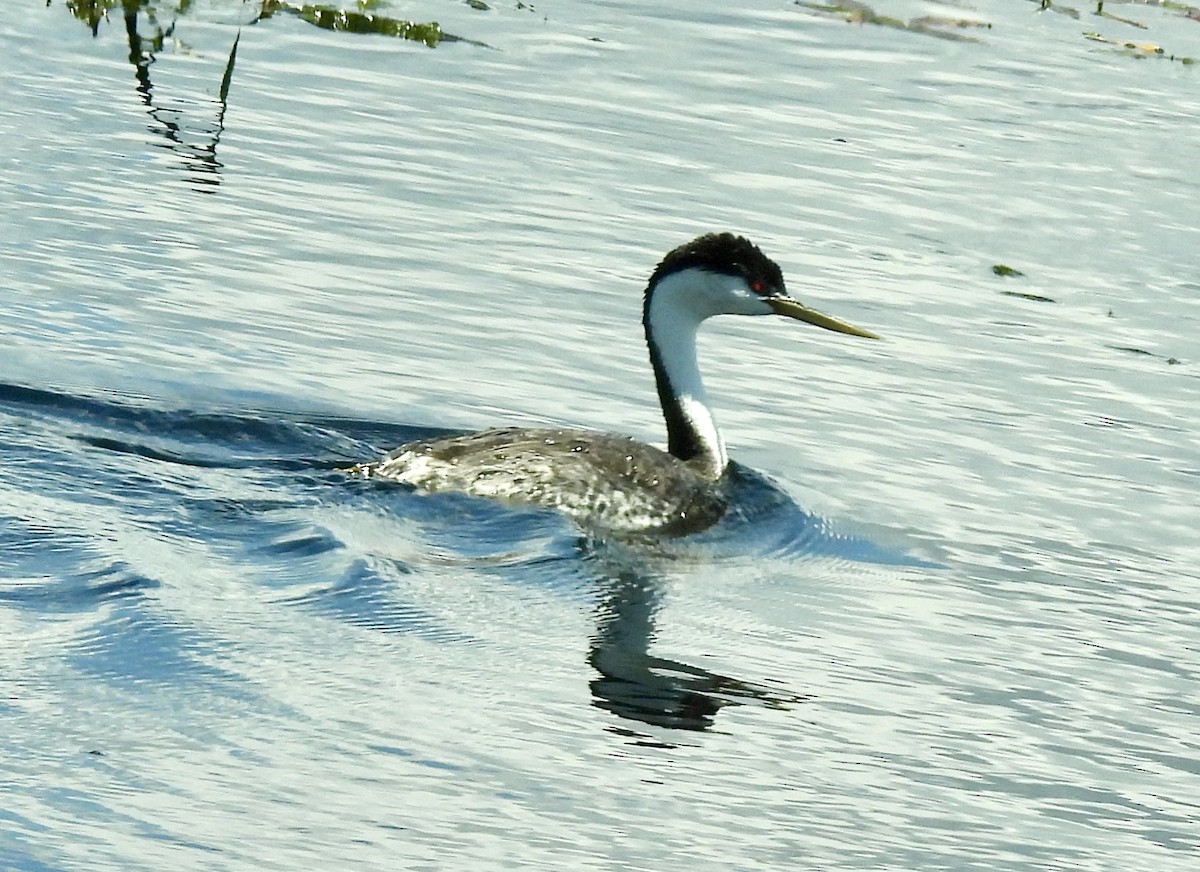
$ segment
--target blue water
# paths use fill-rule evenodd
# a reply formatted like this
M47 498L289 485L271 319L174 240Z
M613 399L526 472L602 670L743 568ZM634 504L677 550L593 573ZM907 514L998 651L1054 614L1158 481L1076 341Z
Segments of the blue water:
M783 2L384 6L376 13L439 23L464 40L437 45L320 29L285 11L254 23L257 5L214 0L135 17L138 47L116 8L90 28L61 3L5 4L0 12L0 819L0 869L822 869L1195 869L1200 856L1197 679L1200 675L1200 438L1197 122L1200 27L1176 8L1105 4L1145 27L1056 3L876 4L880 20ZM781 263L793 295L885 337L873 344L767 319L715 319L701 334L701 363L739 475L739 510L704 535L660 542L607 540L549 513L352 479L339 470L416 437L507 424L596 427L658 443L663 437L637 319L645 278L665 250L717 228L745 232Z

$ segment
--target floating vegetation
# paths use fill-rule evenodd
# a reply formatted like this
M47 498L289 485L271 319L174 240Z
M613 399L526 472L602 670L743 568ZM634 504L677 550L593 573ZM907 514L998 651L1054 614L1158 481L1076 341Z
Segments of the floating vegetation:
M93 36L97 35L100 22L107 19L107 12L117 0L108 0L108 2L97 2L97 0L67 0L66 7L75 18L87 25Z
M995 275L1003 277L1023 277L1025 273L1003 264L997 264L992 266L992 271Z
M1055 299L1039 294L1030 292L1011 290L1002 290L1002 295L1023 299L1036 302L1057 303ZM994 275L1004 278L1020 278L1025 276L1024 272L1003 264L996 264L991 267Z
M1184 17L1200 20L1200 9L1177 0L1111 0L1112 5L1134 5L1157 8L1182 13ZM1078 9L1048 0L1032 0L1040 5L1040 11L1051 11L1069 16L1077 19L1081 17ZM1113 14L1105 10L1105 0L1097 0L1094 15L1108 18L1137 27L1145 28L1145 25L1137 21Z
M442 43L457 42L488 48L487 44L445 32L437 21L419 22L391 17L378 12L385 4L384 0L357 0L351 9L342 9L338 5L323 3L309 4L288 2L284 0L257 0L258 10L250 24L257 23L281 13L295 16L315 26L332 31L388 36L418 42L432 48ZM93 35L97 34L101 22L107 22L112 11L119 20L129 20L142 13L155 26L158 17L178 18L192 11L194 0L174 0L170 2L156 2L152 0L65 0L64 5L73 16L88 26ZM472 8L484 10L491 8L482 0L465 0ZM159 28L159 42L153 50L162 50L162 34L170 35L174 28L173 24L166 30ZM533 9L519 1L516 7Z
M1164 360L1167 365L1181 365L1183 361L1173 356L1164 358L1160 355L1150 351L1141 348L1130 346L1106 345L1106 347L1112 350L1142 356L1146 356Z
M1126 57L1143 58L1156 57L1189 65L1196 63L1196 58L1170 53L1156 43L1111 38L1096 31L1086 31L1082 34L1085 39L1111 46L1114 52ZM1185 18L1200 21L1200 8L1172 0L1110 0L1109 5L1136 5L1145 8L1155 8L1171 13L1177 13ZM1150 24L1128 17L1115 14L1105 8L1105 0L1098 0L1092 14L1096 17L1116 22L1121 25L1146 30L1150 29ZM1050 11L1068 15L1076 20L1081 17L1078 9L1056 3L1051 0L1033 0L1039 4L1039 11Z
M853 24L881 26L940 38L965 42L980 42L977 38L964 31L971 29L991 29L993 24L976 19L950 16L930 15L907 19L881 14L862 0L793 0L794 4L817 16L837 19ZM1111 38L1095 31L1083 32L1084 38L1111 46L1116 53L1132 57L1158 57L1188 65L1196 63L1196 58L1175 54L1152 42L1137 42ZM1147 9L1154 8L1170 15L1176 14L1200 23L1200 8L1172 0L1109 0L1109 4L1135 5ZM1104 0L1097 0L1093 15L1121 26L1149 30L1151 25L1130 17L1116 14L1106 9ZM1048 0L1031 0L1037 4L1037 12L1053 12L1078 20L1083 16L1078 8Z
M957 31L971 28L991 29L990 23L972 19L928 15L906 20L878 14L868 5L858 0L841 0L828 4L798 0L794 0L794 4L822 16L839 18L849 23L870 24L919 33L939 38L969 42L979 42L976 38Z
M1117 53L1127 56L1140 58L1157 57L1187 65L1196 64L1196 59L1189 56L1180 56L1169 54L1160 46L1154 43L1144 42L1139 43L1109 39L1095 32L1086 32L1083 37L1093 41L1114 46Z
M999 292L1003 295L1037 302L1056 303L1055 299L1034 293L1009 290Z
M151 0L142 0L138 3L131 0L66 0L64 5L75 18L87 25L93 36L98 36L100 22L108 22L110 11L116 8L119 19L128 19L138 13L144 13L151 24L157 27L157 17L161 11L172 17L187 13L192 5L192 0L177 0L173 3L156 3ZM169 37L174 28L174 23L165 30L159 27L160 42L164 34ZM50 6L50 0L45 5Z
M1040 4L1040 11L1053 11L1053 12L1066 15L1072 18L1079 19L1080 15L1079 11L1075 8L1053 3L1052 0L1037 0Z
M256 22L267 19L278 13L294 15L309 23L326 30L386 36L420 42L431 48L443 42L464 42L483 47L485 44L444 32L436 21L423 23L381 15L371 11L379 5L377 0L360 1L357 11L350 11L323 4L296 4L280 0L262 0L262 6Z
M1112 0L1113 5L1136 5L1146 7L1153 7L1180 13L1186 18L1200 21L1200 7L1192 6L1177 0ZM1111 18L1125 23L1144 28L1146 26L1139 22L1109 13L1104 8L1105 4L1104 0L1098 0L1095 15Z
M1103 0L1098 0L1097 7L1095 14L1098 16L1107 18L1141 29L1148 29L1148 25L1130 18L1119 16L1104 10L1104 5Z

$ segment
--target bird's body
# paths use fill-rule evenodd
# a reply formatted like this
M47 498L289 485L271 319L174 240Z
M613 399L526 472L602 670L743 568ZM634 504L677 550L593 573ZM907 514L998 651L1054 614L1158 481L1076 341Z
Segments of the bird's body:
M358 466L359 473L407 484L425 492L453 491L553 508L584 524L618 532L654 530L670 535L703 529L721 518L727 506L722 480L708 480L665 451L629 437L578 429L499 428L462 435L409 443L389 453L381 462Z
M696 359L696 331L702 321L717 314L784 315L844 333L875 338L872 334L811 310L787 296L779 267L746 239L728 234L709 234L669 252L651 276L644 300L643 323L668 433L667 451L625 437L575 429L502 428L402 445L378 461L353 467L359 476L397 481L427 492L452 491L557 509L583 524L617 532L654 532L672 536L697 531L717 522L728 508L730 467L725 447L708 405Z

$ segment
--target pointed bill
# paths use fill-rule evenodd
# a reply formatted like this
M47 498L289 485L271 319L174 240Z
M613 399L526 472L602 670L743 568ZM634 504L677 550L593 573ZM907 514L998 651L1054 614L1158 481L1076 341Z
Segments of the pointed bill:
M800 320L832 331L870 339L881 339L878 335L812 309L789 297L774 297L766 300L776 314Z

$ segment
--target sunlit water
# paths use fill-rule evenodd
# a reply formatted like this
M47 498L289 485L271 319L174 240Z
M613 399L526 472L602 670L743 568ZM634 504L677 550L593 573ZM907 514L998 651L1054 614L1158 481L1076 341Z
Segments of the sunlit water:
M179 18L139 80L119 11L92 34L59 3L5 3L0 15L0 760L0 868L11 869L1180 869L1200 862L1200 529L1198 77L1200 25L1173 9L1105 4L1148 27L1012 1L969 8L881 2L875 12L904 21L931 14L991 23L930 33L826 15L786 2L686 3L397 4L384 10L475 41L437 45L322 30L283 12L251 26L256 5L212 0ZM744 231L782 264L794 295L886 336L873 344L761 318L706 324L701 353L731 452L743 466L741 511L706 535L665 543L604 541L552 515L348 479L338 468L426 434L513 422L589 426L662 439L637 319L644 279L666 249L712 228ZM218 97L241 24L224 115Z

